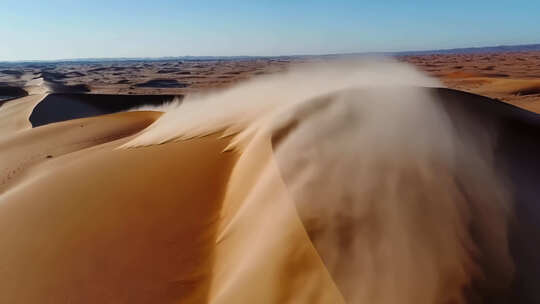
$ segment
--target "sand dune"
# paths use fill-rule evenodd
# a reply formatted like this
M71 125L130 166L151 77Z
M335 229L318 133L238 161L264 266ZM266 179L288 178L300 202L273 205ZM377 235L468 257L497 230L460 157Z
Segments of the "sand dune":
M157 303L200 303L204 302L229 303L234 300L259 302L262 295L271 303L296 297L296 288L283 289L276 285L276 276L261 276L259 271L232 279L238 264L258 236L253 229L241 228L248 236L234 234L232 241L222 242L229 232L223 225L234 218L242 218L248 227L257 223L257 218L237 214L238 201L230 196L246 196L251 188L244 184L245 179L264 170L271 154L270 141L262 144L263 150L247 153L248 157L237 164L233 178L230 172L239 155L234 152L222 153L230 141L213 136L182 142L137 149L121 150L114 149L130 137L99 145L98 134L120 132L122 123L131 128L137 123L137 117L149 117L145 112L130 112L101 117L75 120L29 130L4 143L3 147L16 147L13 152L3 149L4 167L28 156L20 155L20 151L29 151L42 156L38 160L20 167L19 177L11 178L0 198L0 224L6 232L0 238L1 248L11 248L2 253L2 276L0 301L14 303L91 303L102 302ZM341 297L332 282L311 244L298 218L288 211L290 224L282 227L286 237L277 232L275 240L260 248L284 248L276 253L280 258L266 268L277 274L297 268L309 270L308 274L320 273L322 281L312 287L326 287L313 293L306 300L315 298L323 302L339 302ZM283 188L270 187L275 199L283 204L272 207L279 212L284 207L293 212L293 205L287 203L286 190L279 182L279 173L274 169L267 178ZM261 212L259 208L272 206L273 197L269 194L264 202L257 199L250 203L252 212ZM252 292L241 294L227 285L245 284L246 279L251 280ZM304 271L293 272L287 279L303 286ZM258 170L248 165L254 161L264 166ZM298 245L288 249L290 240ZM226 209L231 211L228 217L223 215ZM39 247L39 258L34 255Z
M22 89L18 87L8 86L0 86L0 106L10 99L13 99L22 97L28 95L28 93Z
M29 118L30 121L34 127L56 122L79 118L108 114L123 111L142 106L153 106L157 107L170 102L174 99L180 100L183 96L163 95L118 95L96 94L76 94L54 93L48 95L35 106Z
M24 129L31 128L32 124L30 123L29 118L34 108L46 95L38 94L36 95L32 95L9 101L0 106L0 131L3 136Z
M215 240L215 224L226 177L234 156L220 153L227 141L204 139L188 143L154 147L138 150L123 150L99 149L91 153L79 153L76 158L67 161L59 157L32 170L32 179L2 195L0 206L1 225L4 232L0 238L1 248L11 248L2 252L2 265L1 302L12 303L178 303L204 303L208 289L212 251ZM164 170L172 172L164 176Z
M538 302L540 241L536 235L540 210L537 205L540 164L535 158L540 149L540 119L538 115L489 98L453 90L433 88L439 83L405 66L385 62L377 64L324 65L258 79L217 94L187 97L181 105L167 108L168 112L134 111L56 122L31 128L30 114L39 107L59 108L49 101L69 99L73 95L33 95L10 101L0 108L0 115L12 121L0 124L0 158L0 303L479 303ZM95 113L84 107L64 107L66 120L84 112ZM89 98L97 105L99 96L76 95L77 103Z
M290 59L281 59L261 58L251 59L247 58L227 60L209 59L203 60L199 59L185 60L174 59L168 60L120 60L116 62L84 62L86 61L59 64L51 63L31 63L11 64L4 67L0 64L0 83L5 83L15 87L24 87L31 80L35 83L41 81L41 86L46 88L47 92L68 93L74 93L89 92L103 94L128 94L151 95L161 94L182 95L212 88L223 88L256 75L283 70L290 63Z
M503 99L507 96L511 96L515 98L520 98L519 100L515 100L514 104L534 112L540 112L540 105L538 102L534 102L540 94L540 79L497 79L482 77L467 77L469 78L462 79L460 83L465 84L474 84L474 92L480 94L490 94L496 97Z
M33 173L28 172L29 168L41 163L63 155L108 142L134 134L151 124L162 113L156 112L130 112L117 115L112 114L103 116L98 119L92 118L71 120L67 122L59 123L40 128L20 130L11 134L7 134L0 139L0 151L2 151L2 158L0 162L0 191L7 189L26 176L32 177Z
M536 51L528 52L510 52L466 54L445 54L414 56L403 56L402 60L413 64L432 75L440 79L448 87L496 98L534 112L540 113L539 103L540 99L540 92L538 88L540 81L540 52Z

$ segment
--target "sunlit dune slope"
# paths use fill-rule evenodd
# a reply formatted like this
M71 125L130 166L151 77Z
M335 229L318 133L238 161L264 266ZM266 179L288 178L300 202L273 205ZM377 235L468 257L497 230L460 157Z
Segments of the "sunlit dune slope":
M14 132L3 128L4 136L0 138L0 149L2 156L0 160L0 192L20 181L25 176L32 178L37 174L29 173L28 169L36 165L70 153L132 135L145 128L157 119L162 113L148 111L146 112L131 112L107 115L97 118L89 118L73 120L33 129L25 129Z
M29 118L34 108L46 95L40 95L32 95L9 101L0 106L0 130L2 137L19 130L32 127Z
M320 271L321 279L313 288L311 298L325 295L321 299L341 299L294 212L276 168L262 170L272 165L270 142L262 143L262 151L254 151L237 167L233 178L229 181L230 171L239 155L235 152L222 153L230 140L211 136L188 141L128 150L115 149L124 139L77 151L68 151L23 170L25 178L0 196L0 225L5 233L0 236L0 247L10 249L1 252L2 276L0 301L12 303L97 303L118 302L141 303L199 303L209 301L228 304L232 300L257 301L263 294L270 304L289 298L297 293L294 283L304 285L303 277ZM30 130L36 133L34 138L21 138L26 143L46 138L54 143L56 138L81 138L68 131L82 123L91 131L93 123L99 123L100 131L118 132L124 116L140 116L149 114L132 112L89 119L77 120ZM287 220L277 216L281 223L279 228L267 219L267 226L261 227L257 215L262 210L283 212L286 207ZM258 184L258 176L263 170L267 178L262 180L268 190L245 203L241 203L252 190L250 183ZM241 266L247 251L262 250L264 254L255 254L256 259ZM238 284L247 284L252 288L244 294L237 292ZM290 288L282 288L278 282L280 278L290 281ZM26 146L27 150L40 150L44 147L37 144ZM57 146L69 147L74 145L56 140ZM253 242L261 242L262 236L266 245L253 246ZM253 216L246 215L241 209L249 208ZM232 235L229 226L230 222L236 222ZM275 233L267 235L267 229L276 229ZM255 267L250 271L242 271L243 267ZM252 168L251 163L259 164L261 168ZM269 257L269 264L259 258ZM263 265L270 273L264 274ZM219 221L220 212L224 220Z
M234 154L221 154L227 141L208 138L184 143L133 150L113 150L109 147L95 150L91 153L79 153L75 159L65 163L61 156L32 169L31 177L0 197L0 225L3 232L0 236L1 255L0 303L176 303L180 300L190 299L197 303L204 302L207 293L215 238L215 227L228 172L235 158Z

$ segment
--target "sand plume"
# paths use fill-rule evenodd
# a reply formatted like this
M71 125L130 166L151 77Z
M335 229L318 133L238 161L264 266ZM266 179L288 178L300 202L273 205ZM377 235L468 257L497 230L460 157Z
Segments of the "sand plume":
M493 135L487 127L471 127L467 136L460 134L456 125L470 123L449 118L435 96L421 86L436 86L437 82L404 65L383 61L310 66L254 80L217 94L187 98L181 106L168 112L141 135L123 147L133 147L191 138L225 130L225 134L239 133L229 148L248 155L256 140L262 146L265 140L273 142L273 154L267 158L279 169L274 178L281 178L309 236L329 273L346 301L353 303L465 303L475 283L487 288L509 287L512 271L507 236L508 194L493 161ZM291 231L288 225L276 224L296 213L293 209L279 208L273 211L241 216L235 213L266 200L270 189L279 193L279 187L260 185L271 168L263 166L253 185L235 191L248 191L244 196L225 200L222 229L227 236L247 229L264 231L273 230L269 235L286 235ZM249 237L238 238L236 248L245 248L236 255L240 268L255 269L268 262L267 251L254 251ZM229 270L219 281L233 286L260 282L247 272ZM317 279L302 290L290 295L289 301L303 294L322 283ZM276 290L267 286L254 289L280 299ZM217 261L232 253L220 250L218 244ZM256 218L250 225L238 224L251 217ZM243 298L236 289L232 300L238 301ZM228 189L235 188L235 170ZM277 254L274 271L281 268ZM228 211L228 204L235 204L235 212ZM491 278L487 278L483 268L489 268ZM491 189L485 193L477 189ZM235 230L235 225L246 226Z
M312 98L347 88L358 87L425 86L431 87L440 85L438 81L417 72L410 66L403 64L398 64L388 59L378 61L341 61L330 63L322 63L293 67L288 72L257 77L229 89L223 90L210 94L194 94L187 96L179 107L168 112L144 133L123 147L130 147L163 143L168 141L204 135L225 129L229 129L234 133L256 124L295 104L302 103Z
M452 123L428 92L418 88L391 88L384 90L351 90L321 98L319 108L303 119L282 125L288 133L274 141L275 156L283 178L297 207L298 212L314 245L348 303L466 303L464 288L471 287L474 280L479 280L486 286L497 282L496 288L509 287L512 271L512 264L508 250L506 215L509 207L507 194L492 161L492 147L465 140L457 136ZM492 271L484 282L483 265L477 264L479 257L490 261L487 266ZM486 192L478 193L478 189L490 189Z

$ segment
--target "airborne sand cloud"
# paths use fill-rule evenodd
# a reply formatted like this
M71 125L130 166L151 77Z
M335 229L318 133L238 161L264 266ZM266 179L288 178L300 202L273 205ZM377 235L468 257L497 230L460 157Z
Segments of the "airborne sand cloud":
M319 64L295 68L286 73L258 78L227 90L209 95L188 97L179 107L172 108L137 138L125 144L124 148L151 145L197 137L220 131L236 135L230 147L249 155L260 138L272 139L275 163L297 209L274 208L272 212L257 214L258 221L249 228L262 234L285 235L286 226L276 225L291 212L297 212L309 236L345 300L352 303L465 303L465 290L474 283L490 287L490 278L485 278L482 267L486 267L499 278L498 284L508 284L512 274L512 263L508 252L507 221L509 206L508 194L493 162L491 134L481 126L470 128L471 136L464 137L457 133L456 120L451 120L432 94L422 87L440 86L438 82L421 74L409 66L389 61L363 61ZM253 250L239 254L238 269L257 268L265 259L265 251ZM263 200L268 189L260 185L249 191L250 200ZM240 270L226 280L240 284L244 275ZM296 301L305 300L303 292L298 292ZM304 291L309 289L311 278L307 277ZM233 230L234 220L225 230ZM465 118L457 123L469 124ZM239 241L249 243L250 238Z

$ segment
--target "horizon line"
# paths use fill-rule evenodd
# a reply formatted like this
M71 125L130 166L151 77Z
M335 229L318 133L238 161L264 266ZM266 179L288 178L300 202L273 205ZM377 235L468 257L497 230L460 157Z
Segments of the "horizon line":
M16 64L17 63L53 63L76 62L83 62L88 61L92 62L109 61L135 61L139 60L143 61L161 61L182 59L201 60L240 59L270 58L289 58L339 56L345 56L378 55L393 56L441 54L455 54L466 51L471 52L483 50L478 53L494 51L496 52L509 51L514 48L524 48L516 52L533 51L540 50L540 43L528 43L530 44L495 45L438 49L413 50L397 51L381 51L359 52L333 53L328 53L324 54L316 53L311 54L307 53L301 54L275 55L231 55L227 56L211 55L200 56L194 55L166 56L130 57L87 57L71 58L49 59L35 59L13 60L0 61L0 63Z

